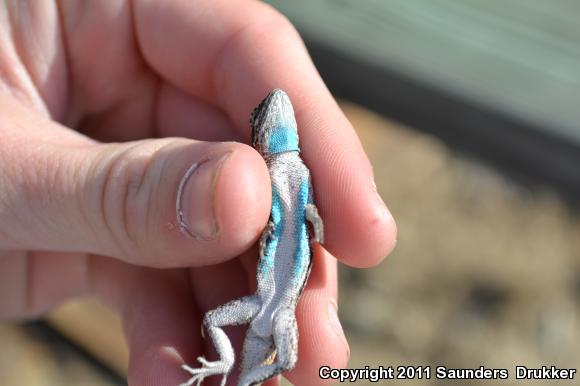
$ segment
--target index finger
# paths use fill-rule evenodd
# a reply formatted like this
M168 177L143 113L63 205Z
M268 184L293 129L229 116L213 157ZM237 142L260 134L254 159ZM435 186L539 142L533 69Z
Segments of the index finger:
M393 249L396 236L396 227L392 218L376 191L373 181L372 168L355 132L319 76L297 32L286 18L264 3L251 0L233 2L225 0L200 0L193 3L187 0L171 0L163 2L141 0L135 2L135 25L138 42L147 63L166 80L194 97L215 105L224 111L239 131L249 139L249 113L269 91L275 88L282 88L291 96L299 128L302 156L312 172L316 202L325 221L326 248L335 256L347 264L355 266L369 266L377 263Z

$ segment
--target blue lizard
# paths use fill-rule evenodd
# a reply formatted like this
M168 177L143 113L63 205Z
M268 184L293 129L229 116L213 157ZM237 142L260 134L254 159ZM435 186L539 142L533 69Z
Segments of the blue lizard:
M298 333L295 311L297 303L308 278L312 261L311 238L307 224L311 222L315 241L323 243L323 223L314 204L310 173L300 157L297 126L292 105L288 96L283 90L277 89L271 92L251 114L252 144L265 160L269 169L272 185L272 206L270 219L260 239L260 256L257 272L257 290L255 294L231 301L207 313L204 318L204 324L220 358L212 363L203 357L198 358L202 368L182 367L193 376L181 386L200 385L204 378L213 375L222 375L221 386L226 384L227 377L235 362L234 350L222 327L229 325L249 324L242 353L241 371L238 386L256 385L278 374L294 367L298 358Z

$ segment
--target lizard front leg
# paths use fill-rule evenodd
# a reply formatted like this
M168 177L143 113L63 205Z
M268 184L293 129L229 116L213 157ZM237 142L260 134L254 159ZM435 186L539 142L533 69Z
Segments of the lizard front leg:
M306 204L305 209L305 216L307 221L311 223L313 228L314 234L314 239L318 244L323 244L324 240L324 231L323 222L318 212L317 207L313 204Z
M266 226L261 235L259 242L259 246L260 260L265 260L265 256L267 245L273 240L275 228L275 223L271 220L269 220Z
M249 296L231 301L207 313L204 318L204 325L219 356L219 360L211 362L207 361L204 357L197 357L198 361L203 365L199 368L195 368L185 365L181 367L193 376L180 386L185 386L200 385L204 378L214 375L223 375L221 383L221 386L225 386L227 380L227 376L231 370L235 360L235 356L233 348L229 339L221 327L229 325L238 325L247 323L259 312L261 303L257 296Z

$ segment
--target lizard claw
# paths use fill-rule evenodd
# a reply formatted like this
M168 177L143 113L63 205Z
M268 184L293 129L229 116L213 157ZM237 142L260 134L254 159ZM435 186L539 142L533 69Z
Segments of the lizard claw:
M210 368L211 368L215 367L217 362L210 362L206 360L203 356L201 356L196 359L205 367Z
M207 377L214 375L218 375L223 374L222 380L220 385L225 386L230 369L223 361L219 361L209 362L205 358L200 356L196 359L203 365L199 368L193 368L187 365L183 364L182 369L186 371L193 376L186 382L179 386L201 386L202 381Z

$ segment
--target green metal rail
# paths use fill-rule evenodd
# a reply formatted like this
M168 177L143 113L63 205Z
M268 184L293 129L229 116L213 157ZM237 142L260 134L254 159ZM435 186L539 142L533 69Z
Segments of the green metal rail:
M317 65L331 87L344 96L355 99L416 127L439 134L452 142L462 137L460 146L475 149L476 153L489 155L501 164L540 174L541 181L571 187L574 192L580 193L580 1L567 0L268 0L296 25L308 44Z
M544 127L580 144L580 1L564 0L363 0L271 0L270 3L287 15L307 37L334 49L360 58L365 61L398 71L407 76L492 108L518 117Z

